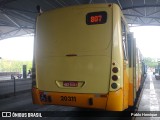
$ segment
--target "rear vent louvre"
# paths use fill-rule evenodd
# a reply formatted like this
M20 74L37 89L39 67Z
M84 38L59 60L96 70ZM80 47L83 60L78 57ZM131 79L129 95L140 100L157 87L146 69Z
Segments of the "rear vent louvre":
M65 56L72 57L77 56L77 54L68 54Z

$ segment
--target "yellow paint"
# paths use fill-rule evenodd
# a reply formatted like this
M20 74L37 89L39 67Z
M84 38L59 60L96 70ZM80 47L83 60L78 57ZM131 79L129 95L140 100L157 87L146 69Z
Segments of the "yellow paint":
M133 63L133 87L134 95L134 99L133 102L136 98L136 94L137 90L136 89L136 85L137 81L135 80L137 80L136 75L137 74L136 67L136 58L137 60L136 51L136 40L134 37L132 42L134 43L132 43L133 47L133 52L132 50L133 54L133 59L132 57Z
M122 40L121 25L121 20L125 21L121 11L117 4L111 4L111 7L107 4L96 4L94 5L89 5L75 6L58 9L45 12L39 16L38 15L37 21L35 45L35 52L36 74L36 81L38 89L33 89L33 103L38 104L48 104L61 105L82 107L89 108L96 108L114 111L121 111L129 107L127 106L133 104L133 84L129 81L128 64L123 58ZM105 24L91 25L86 25L86 14L92 12L96 12L99 11L107 11L107 21ZM44 91L46 95L51 97L52 101L50 102L40 102L39 91ZM63 81L74 81L78 82L78 87L64 87ZM72 96L76 97L76 101L65 101L61 100L61 96ZM115 81L111 79L112 75L117 75L119 80ZM113 67L117 67L119 71L117 73L113 73L112 70ZM119 86L115 89L110 87L113 82ZM91 97L93 100L93 105L89 105L89 100ZM74 54L74 57L68 57L69 54ZM115 66L112 65L112 62L116 62ZM139 83L137 81L137 86Z
M83 94L73 93L69 93L53 92L48 92L44 93L48 96L51 96L52 101L50 102L41 102L40 99L39 94L40 90L37 89L33 91L34 97L34 102L35 100L34 104L53 104L58 105L73 106L79 107L90 108L94 108L103 109L105 110L107 99L107 95L101 95L103 96L102 98L99 94L98 96L95 94ZM72 96L76 97L76 101L62 101L61 95L62 96L64 96L69 97L67 96L74 97ZM89 105L89 98L93 98L93 105Z
M123 106L124 104L124 109L128 108L128 98L129 88L129 84L128 71L128 63L127 65L126 61L124 61L124 68L123 73L124 71L124 76L123 80L124 80L123 90L124 94L123 92L124 97L123 98L124 103Z
M38 89L33 87L32 90L32 100L33 104L37 104L42 105L42 102L40 100L39 93Z
M123 55L122 44L121 29L121 16L123 19L123 15L121 13L120 9L118 5L113 5L113 29L112 29L113 31L112 38L113 36L112 40L113 38L112 45L112 62L110 63L112 66L111 67L111 72L110 87L110 91L116 91L121 88L123 87ZM115 83L119 86L115 89L114 90L111 86L112 83ZM112 68L113 68L116 67L118 68L118 73L114 73L112 72ZM112 78L113 74L114 75L118 76L118 80L117 81L113 81ZM113 65L111 64L113 63L115 63L115 65Z
M133 106L134 104L134 94L133 87L133 83L129 83L129 93L128 104L129 106Z
M137 56L136 65L136 81L137 79L136 84L136 90L138 91L139 88L141 83L142 70L141 69L142 67L141 58L142 60L140 51L137 47L136 52L136 58Z
M112 41L112 12L113 8L107 4L95 4L93 5L89 4L87 5L83 5L66 7L49 11L43 13L37 17L36 29L35 50L36 75L37 86L40 90L49 91L65 92L72 93L72 92L79 93L100 93L107 94L109 91L110 69L111 71ZM107 14L107 22L103 24L91 25L86 25L86 15L93 12L97 12L99 11L105 11ZM77 87L63 87L63 81L78 81L79 84L84 83L80 88L80 85ZM76 56L72 57L68 57L69 54L75 54Z
M136 42L134 38L133 37L133 33L129 33L128 36L128 42L130 47L129 50L130 48L129 55L129 63L130 61L129 68L129 87L128 100L128 104L129 106L133 106L134 104L134 95L136 94L135 85L135 74L136 70L135 72L136 55L135 53L136 49L136 45L135 41Z
M109 91L107 103L106 110L113 111L123 111L124 110L123 105L123 89L119 89L118 91L110 92Z

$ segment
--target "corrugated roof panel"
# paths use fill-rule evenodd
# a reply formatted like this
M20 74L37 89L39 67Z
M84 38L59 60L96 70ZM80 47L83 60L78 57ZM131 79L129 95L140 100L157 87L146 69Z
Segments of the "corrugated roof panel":
M29 32L27 33L33 32L35 27L35 21L37 13L36 6L40 5L42 10L44 11L57 8L69 6L74 5L96 3L115 3L119 5L122 9L129 24L144 25L160 25L160 0L0 0L0 39L4 38L11 37L14 35L26 34L27 32L22 31L25 29L25 31L29 30ZM24 28L23 29L23 30L20 29Z

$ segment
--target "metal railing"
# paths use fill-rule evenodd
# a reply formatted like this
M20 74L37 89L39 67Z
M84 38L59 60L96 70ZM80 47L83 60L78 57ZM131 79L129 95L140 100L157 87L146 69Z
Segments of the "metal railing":
M28 79L18 79L4 80L0 80L0 98L1 98L5 97L9 95L16 95L16 93L25 91L30 90L31 90L32 82L31 78L26 78Z

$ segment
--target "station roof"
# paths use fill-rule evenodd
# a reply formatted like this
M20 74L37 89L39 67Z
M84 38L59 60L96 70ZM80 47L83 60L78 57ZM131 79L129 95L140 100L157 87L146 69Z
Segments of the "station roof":
M34 33L35 25L35 21L37 14L36 5L40 5L42 10L45 11L62 7L76 5L85 4L106 3L115 3L119 5L124 14L129 26L160 26L160 0L0 0L0 39L4 39L6 38L18 36L26 34L32 34Z

